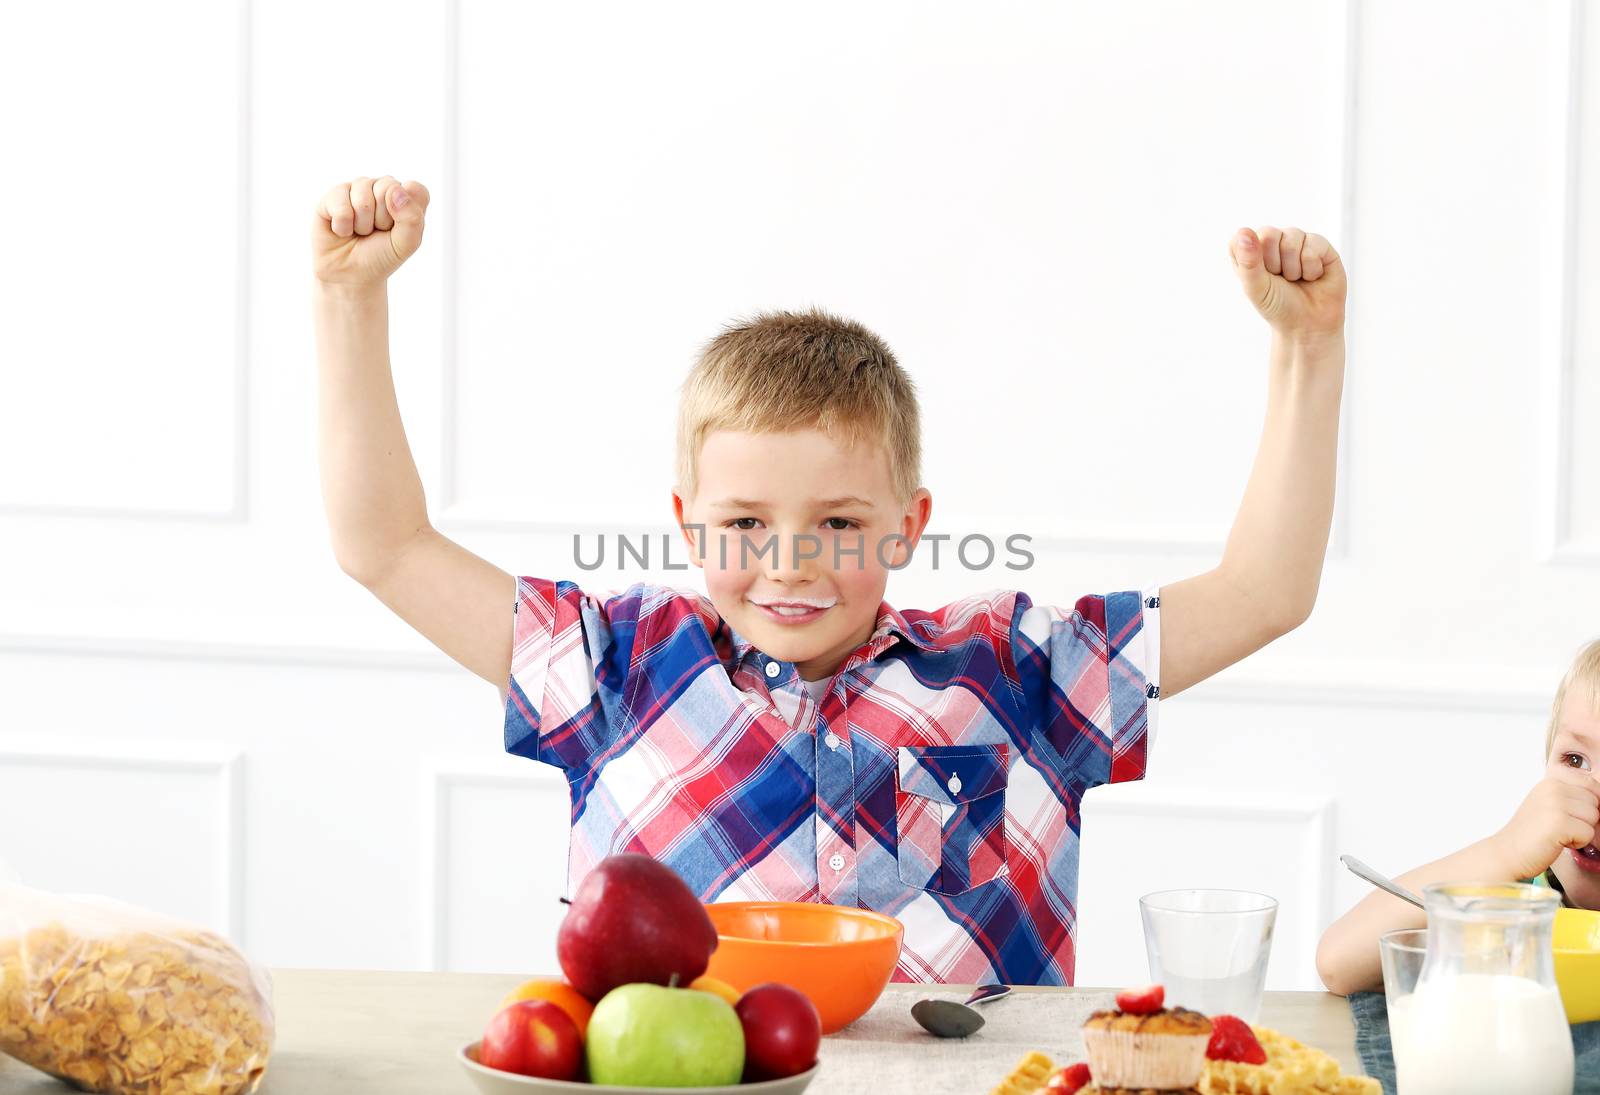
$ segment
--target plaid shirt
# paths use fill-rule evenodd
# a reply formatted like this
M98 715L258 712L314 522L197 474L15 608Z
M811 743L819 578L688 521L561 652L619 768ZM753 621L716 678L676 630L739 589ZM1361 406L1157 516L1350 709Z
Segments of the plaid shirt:
M588 595L571 582L519 577L504 731L506 750L560 767L570 783L572 814L568 883L572 890L602 857L624 851L647 853L675 869L704 900L790 900L864 907L896 916L906 927L897 980L953 983L1072 984L1074 972L1081 797L1091 786L1143 777L1156 712L1159 599L1132 591L1082 597L1071 610L1033 604L1025 593L998 591L966 598L931 612L880 607L876 630L840 667L817 703L792 664L771 659L734 632L700 593L641 583L605 596Z

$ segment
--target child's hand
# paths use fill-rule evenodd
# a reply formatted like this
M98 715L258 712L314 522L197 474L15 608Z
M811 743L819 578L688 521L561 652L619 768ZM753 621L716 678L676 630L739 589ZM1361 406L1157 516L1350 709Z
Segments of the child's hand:
M1347 282L1340 258L1325 238L1293 228L1282 229L1264 227L1257 233L1242 227L1230 242L1230 255L1247 297L1277 333L1292 337L1317 337L1342 332Z
M312 225L313 272L320 282L359 288L381 284L420 247L429 192L420 182L412 181L403 186L390 176L374 179L363 177L334 186L318 203Z
M1533 878L1551 866L1566 848L1582 849L1596 840L1596 827L1600 824L1600 786L1591 773L1574 769L1564 769L1551 772L1532 789L1509 822L1494 838L1509 870L1519 879Z

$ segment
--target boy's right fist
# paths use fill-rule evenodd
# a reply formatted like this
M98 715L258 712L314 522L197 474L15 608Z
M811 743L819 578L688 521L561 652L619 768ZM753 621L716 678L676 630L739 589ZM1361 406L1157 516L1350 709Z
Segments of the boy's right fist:
M1228 247L1236 272L1247 297L1275 331L1287 336L1316 338L1342 334L1347 286L1342 260L1326 238L1294 228L1264 227L1257 231L1241 227Z
M1508 868L1519 879L1534 878L1551 866L1566 849L1582 850L1596 840L1596 827L1600 824L1600 784L1591 772L1568 768L1558 768L1550 771L1529 793L1512 818L1494 838L1500 846Z
M313 270L318 281L360 288L382 283L420 247L429 192L420 182L412 181L402 185L390 175L376 179L362 177L332 187L318 203L312 225Z

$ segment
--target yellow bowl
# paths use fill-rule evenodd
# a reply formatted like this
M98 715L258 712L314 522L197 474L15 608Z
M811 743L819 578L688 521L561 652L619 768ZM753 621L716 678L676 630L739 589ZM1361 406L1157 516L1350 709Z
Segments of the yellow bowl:
M1562 908L1557 910L1553 938L1555 974L1569 1023L1574 1024L1600 1020L1600 911Z

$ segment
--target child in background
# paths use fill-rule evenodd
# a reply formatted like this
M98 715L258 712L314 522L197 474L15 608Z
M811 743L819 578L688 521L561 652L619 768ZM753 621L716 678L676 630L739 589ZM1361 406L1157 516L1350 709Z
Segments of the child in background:
M931 495L920 479L921 425L913 385L884 343L860 324L821 313L771 313L725 331L707 346L683 388L672 507L708 593L644 583L601 597L564 580L512 576L432 528L395 399L387 347L387 278L421 245L428 190L384 176L337 185L318 203L312 222L323 494L338 565L447 654L501 690L507 750L563 769L571 789L570 889L607 854L642 851L670 865L704 900L775 899L864 907L897 916L906 927L900 980L1070 985L1074 975L1080 798L1090 787L1144 776L1158 695L1174 696L1301 624L1315 604L1331 519L1344 354L1345 271L1327 240L1292 229L1240 230L1230 250L1245 296L1271 326L1266 421L1252 474L1218 566L1164 588L1077 595L1051 588L1046 604L1009 589L970 595L932 611L894 609L883 597L890 571L904 567L931 517ZM1131 445L1159 444L1137 406L1036 408L1021 392L1016 414L939 442L1002 448L1016 429L1051 430L1062 465L1107 475L1116 461L1073 442L1078 415L1113 414ZM557 368L527 380L529 477L582 474L581 454L542 449L536 423L563 412L593 417L597 444L627 443L622 423L563 401ZM1141 293L1183 292L1158 258ZM1164 483L1128 485L1159 507Z
M1558 890L1567 906L1600 910L1600 832L1600 787L1595 768L1600 762L1600 643L1598 639L1582 649L1559 685L1552 706L1545 743L1546 771L1507 823L1496 833L1444 858L1401 875L1396 882L1416 893L1431 882L1532 882ZM1374 891L1337 921L1322 935L1317 956L1319 974L1330 991L1343 995L1383 986L1377 939L1389 930L1426 927L1425 911L1381 891Z

